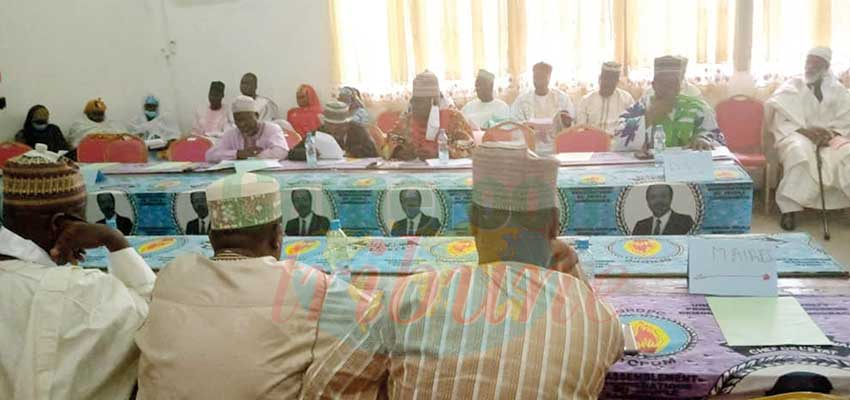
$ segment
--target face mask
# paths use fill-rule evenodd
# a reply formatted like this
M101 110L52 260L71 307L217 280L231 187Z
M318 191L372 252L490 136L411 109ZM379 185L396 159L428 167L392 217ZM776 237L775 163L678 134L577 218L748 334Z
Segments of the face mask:
M144 112L147 118L152 119L156 118L158 115L158 111L146 111L148 110L144 111Z
M33 123L32 125L35 130L39 131L43 131L47 129L48 125L48 123L38 124L40 123Z

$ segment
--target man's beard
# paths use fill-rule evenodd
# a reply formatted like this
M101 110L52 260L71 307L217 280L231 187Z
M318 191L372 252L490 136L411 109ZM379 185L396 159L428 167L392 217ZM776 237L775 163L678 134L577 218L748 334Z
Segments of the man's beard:
M811 73L806 72L804 75L807 84L812 84L818 81L823 79L826 75L827 70L823 68L823 70L816 71Z

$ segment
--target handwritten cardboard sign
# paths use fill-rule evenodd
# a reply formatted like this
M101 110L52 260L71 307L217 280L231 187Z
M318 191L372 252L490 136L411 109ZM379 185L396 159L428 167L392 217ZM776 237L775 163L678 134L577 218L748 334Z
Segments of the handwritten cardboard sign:
M747 239L733 239L691 238L689 242L688 283L690 293L707 295L769 297L777 295L777 277L776 264L771 243Z
M678 150L676 151L665 151L662 156L665 176L665 180L669 182L707 182L714 181L714 166L711 152L705 151Z

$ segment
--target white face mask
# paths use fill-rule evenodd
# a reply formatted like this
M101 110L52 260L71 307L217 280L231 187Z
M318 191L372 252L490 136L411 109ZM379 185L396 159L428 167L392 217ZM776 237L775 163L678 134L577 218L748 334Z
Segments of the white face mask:
M39 131L43 131L47 129L48 125L48 123L40 124L33 123L32 125L35 130Z
M440 128L440 109L438 105L433 105L431 109L426 130L426 140L432 141L436 140L436 137Z

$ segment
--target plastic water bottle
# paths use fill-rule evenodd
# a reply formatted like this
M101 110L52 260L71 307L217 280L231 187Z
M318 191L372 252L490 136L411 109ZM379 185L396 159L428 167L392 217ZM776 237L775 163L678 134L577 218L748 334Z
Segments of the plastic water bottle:
M317 151L315 140L315 133L308 133L308 134L305 140L305 146L306 160L308 167L312 168L316 168L318 164L318 160Z
M666 148L666 135L663 129L657 126L653 126L652 136L653 144L652 142L653 153L656 164L661 164L663 161L663 153Z
M343 268L347 268L347 264L343 264L349 260L348 245L347 237L341 228L340 220L336 219L331 221L330 228L326 235L326 248L325 257L328 261L332 270L336 271L338 267Z
M584 279L590 287L593 287L593 283L595 278L595 274L596 262L590 248L590 242L586 239L580 239L575 241L575 246L581 267Z
M440 129L437 137L439 162L444 165L448 164L449 160L449 153L448 138L445 129Z

